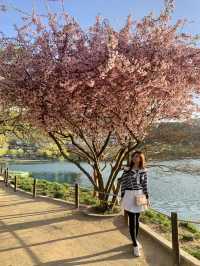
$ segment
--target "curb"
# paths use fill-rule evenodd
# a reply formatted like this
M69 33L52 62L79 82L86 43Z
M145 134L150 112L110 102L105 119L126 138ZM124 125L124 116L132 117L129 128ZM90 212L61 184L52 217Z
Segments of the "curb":
M122 212L117 213L113 214L100 214L93 212L90 211L91 207L88 207L84 210L82 210L82 214L83 213L88 216L102 218L112 218L118 216L122 214Z

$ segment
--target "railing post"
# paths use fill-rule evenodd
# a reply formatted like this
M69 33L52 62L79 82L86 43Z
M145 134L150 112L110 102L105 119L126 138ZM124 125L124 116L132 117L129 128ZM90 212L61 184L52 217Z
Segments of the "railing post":
M5 173L5 177L6 183L5 181L7 187L8 185L8 168L7 167Z
M33 186L33 198L37 197L36 196L36 179L34 177Z
M77 182L75 185L75 204L76 208L79 208L79 185Z
M9 175L9 171L7 167L7 185L8 187Z
M4 183L6 183L6 168L4 171Z
M173 259L173 265L175 266L179 266L180 264L180 252L179 247L178 230L178 222L177 213L175 212L171 212L171 218L172 234L172 243Z
M18 191L17 190L17 176L15 176L14 179L14 192Z

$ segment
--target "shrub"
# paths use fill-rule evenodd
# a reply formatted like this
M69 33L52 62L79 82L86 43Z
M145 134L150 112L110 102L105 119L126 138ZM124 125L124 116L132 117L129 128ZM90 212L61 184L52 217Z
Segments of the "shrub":
M51 194L49 195L56 198L60 198L64 199L67 192L67 188L61 184L55 182L51 182L50 186L48 186L48 194Z
M191 234L183 234L181 240L186 242L191 241L195 240L194 239L194 236Z
M196 226L189 222L180 222L179 224L180 226L185 228L192 233L199 233L199 231Z
M63 199L65 195L66 194L62 191L55 191L54 193L53 191L53 196L54 198L58 198Z

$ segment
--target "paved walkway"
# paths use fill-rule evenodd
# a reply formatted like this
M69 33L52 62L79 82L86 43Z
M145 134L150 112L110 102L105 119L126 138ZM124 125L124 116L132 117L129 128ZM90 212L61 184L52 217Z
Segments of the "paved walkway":
M144 266L149 265L145 260L143 256L135 259L132 255L132 249L130 240L128 237L128 230L121 216L107 219L100 219L89 217L76 210L71 206L60 203L52 203L51 201L40 199L34 199L19 192L14 193L11 188L6 188L2 182L0 185L0 266L27 266L32 265L37 266L41 265L46 266L63 266L67 265L72 266L84 265L119 266Z

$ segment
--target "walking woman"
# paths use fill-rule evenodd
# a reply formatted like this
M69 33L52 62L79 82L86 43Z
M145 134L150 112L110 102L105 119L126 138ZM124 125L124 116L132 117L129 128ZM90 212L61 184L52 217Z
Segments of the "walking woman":
M139 227L139 219L140 213L150 206L149 199L147 183L147 171L144 166L145 162L145 158L144 154L140 151L135 151L131 157L131 161L129 166L124 168L124 171L121 177L117 180L121 185L121 194L122 200L121 204L123 209L127 211L129 218L129 229L131 237L133 244L133 250L134 256L140 256L140 250L141 246L138 241L137 238Z

